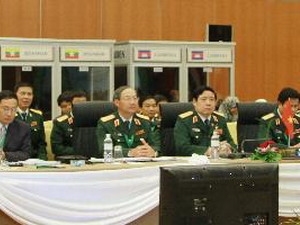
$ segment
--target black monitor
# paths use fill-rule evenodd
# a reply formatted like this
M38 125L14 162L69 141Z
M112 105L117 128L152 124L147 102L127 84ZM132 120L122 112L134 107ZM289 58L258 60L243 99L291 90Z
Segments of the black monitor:
M225 25L211 24L207 24L207 28L208 30L207 32L208 38L207 38L209 42L221 42L219 41L227 42L231 42L232 40L232 26L230 25Z
M248 164L214 164L191 166L168 166L160 168L160 191L159 222L160 225L243 225L271 225L278 224L278 164L274 163L250 163Z

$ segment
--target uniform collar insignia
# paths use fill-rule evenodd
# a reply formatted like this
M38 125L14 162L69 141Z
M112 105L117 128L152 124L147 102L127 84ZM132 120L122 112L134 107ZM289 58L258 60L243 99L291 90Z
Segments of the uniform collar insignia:
M119 119L115 119L114 122L114 126L116 127L120 125L120 120Z
M198 116L194 115L196 116L193 116L193 120L192 118L193 122L193 123L197 123L198 121Z
M134 121L136 125L141 125L141 123L139 119L135 118L134 117Z
M295 124L299 124L298 120L295 118L293 118L293 123Z
M280 125L280 119L278 117L275 121L276 126L277 125Z
M216 122L217 124L218 120L218 117L214 115L212 115L212 117L215 123Z
M71 124L73 123L73 117L69 117L68 119L68 123Z

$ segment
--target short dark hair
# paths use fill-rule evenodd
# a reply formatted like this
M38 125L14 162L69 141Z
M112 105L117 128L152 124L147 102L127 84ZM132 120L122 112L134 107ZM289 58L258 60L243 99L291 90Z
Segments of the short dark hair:
M72 100L76 97L83 97L87 98L87 95L85 91L80 90L78 91L73 91Z
M201 86L199 87L193 91L192 96L193 99L197 100L200 95L205 91L209 91L213 93L215 97L216 101L217 99L217 94L214 90L214 89L208 86Z
M14 87L14 92L16 93L19 89L21 87L29 87L33 90L34 90L33 85L31 83L27 82L24 82L23 81L16 83L16 85Z
M156 105L157 105L157 101L153 95L148 95L144 96L143 95L140 99L139 97L139 101L138 104L139 102L139 107L142 107L143 106L143 102L147 100L151 99L155 100Z
M131 89L131 87L129 86L124 85L126 86L121 86L117 88L114 92L113 97L113 101L117 99L120 100L121 95L123 91L127 89Z
M4 99L16 99L17 101L17 97L15 93L9 90L4 90L0 92L0 102Z
M295 89L288 87L286 87L282 89L279 94L277 100L279 102L282 104L286 102L289 98L296 99L300 99L299 92Z
M68 102L72 103L73 93L72 91L65 91L59 95L57 99L57 104L60 106L62 102Z
M156 94L155 96L154 94L154 98L155 98L157 103L161 102L162 101L168 102L169 101L167 97L164 95L160 94Z

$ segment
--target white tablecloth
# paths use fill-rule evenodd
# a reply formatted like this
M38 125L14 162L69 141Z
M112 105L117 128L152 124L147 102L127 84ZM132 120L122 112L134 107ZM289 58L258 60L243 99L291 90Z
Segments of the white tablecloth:
M4 172L0 173L0 199L1 209L15 220L23 224L53 224L57 225L62 224L125 224L132 221L148 212L158 205L159 199L159 167L143 167L143 168L112 170L72 172Z
M279 216L294 217L298 215L296 214L300 215L300 163L280 163L279 166Z
M57 225L80 224L125 224L135 220L159 205L159 166L147 167L113 170L58 172L0 172L0 204L1 210L20 223L25 224L53 224ZM296 216L295 212L300 214L300 163L288 163L279 165L279 216Z

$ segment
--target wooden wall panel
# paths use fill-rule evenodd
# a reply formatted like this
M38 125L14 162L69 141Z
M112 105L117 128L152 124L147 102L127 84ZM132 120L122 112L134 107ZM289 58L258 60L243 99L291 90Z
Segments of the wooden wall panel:
M187 1L177 0L161 0L162 22L162 39L169 40L182 40L201 41L205 41L205 31L206 23L213 20L213 14L211 13L213 8L213 0L191 0Z
M285 86L293 86L300 89L300 82L298 82L300 74L300 40L298 36L300 29L300 2L295 0L254 0L248 1L232 0L117 0L23 0L0 0L0 36L24 37L93 39L97 38L123 40L182 40L203 41L205 37L205 30L206 24L231 24L234 29L234 39L236 43L236 94L242 100L254 100L258 98L265 98L269 100L275 100L280 89ZM220 79L217 74L212 80L220 93L226 93L226 87L222 83L224 79Z
M103 38L109 39L124 40L161 40L161 31L160 27L161 15L161 11L159 1L160 0L103 0Z
M265 3L267 1L254 0L252 1L244 1L243 4L237 3L236 10L232 12L235 16L233 21L234 31L234 39L236 43L236 92L240 100L248 101L260 98L267 98L264 94L264 88L265 80L264 76L265 72L265 63L264 59L265 51L265 43L264 39L265 33L265 13L268 7Z
M267 97L270 98L272 94L276 98L278 92L285 86L291 86L297 88L299 91L300 85L299 81L300 71L299 65L300 51L299 53L300 43L299 35L300 29L300 21L299 19L300 5L290 1L282 1L271 4L269 6L270 11L266 11L266 21L268 21L266 27L265 48L265 57L264 61L266 66L265 81L265 88Z
M101 0L90 0L86 1L76 0L42 0L42 36L45 38L86 39L96 39L102 37L102 33L101 19L102 15L101 10L102 9Z
M19 37L36 38L40 38L40 0L0 0L0 36L5 37Z

